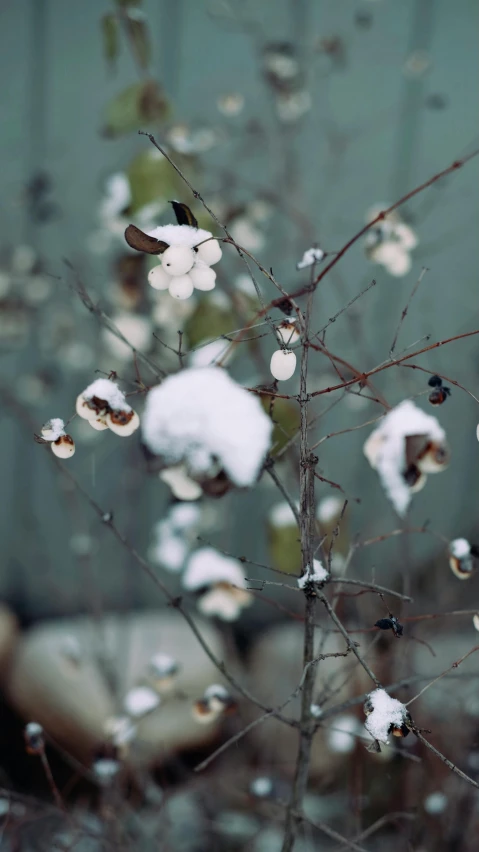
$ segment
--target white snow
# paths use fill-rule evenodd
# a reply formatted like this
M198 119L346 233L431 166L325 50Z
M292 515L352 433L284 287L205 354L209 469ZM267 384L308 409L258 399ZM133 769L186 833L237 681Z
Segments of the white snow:
M269 513L269 520L272 525L273 526L278 528L292 526L297 526L297 521L290 506L286 501L275 504L271 509ZM299 504L296 505L299 511Z
M321 706L317 704L313 703L310 706L310 712L312 717L317 719L321 718L321 717L323 713Z
M212 684L205 690L204 695L204 699L209 702L211 698L215 698L220 699L223 703L228 701L230 697L228 690L224 686L220 684Z
M183 586L188 590L192 591L219 583L228 583L243 590L247 587L242 566L237 560L227 557L210 547L198 549L190 558L183 577Z
M211 232L199 228L195 228L187 225L182 225L169 224L155 228L147 232L149 236L165 242L170 246L184 246L192 248L199 243L212 237Z
M473 617L473 625L477 632L478 631L479 633L479 613L476 613Z
M56 441L60 437L64 435L65 433L64 429L65 425L63 420L59 418L52 418L44 424L41 430L41 436L44 440L51 441Z
M471 547L470 543L464 538L458 538L450 542L449 547L450 554L454 557L458 559L462 559L469 556Z
M108 403L109 407L115 411L130 411L131 407L126 402L124 394L120 389L117 384L110 380L105 378L99 378L89 385L81 394L85 400L89 400L95 397Z
M318 504L316 515L318 521L327 524L338 518L342 510L345 501L343 499L333 496L323 498Z
M424 412L410 400L405 400L389 412L365 442L363 450L372 468L376 469L384 489L399 515L404 515L411 501L411 491L403 476L406 468L406 437L414 435L427 435L429 439L441 444L445 442L446 435L436 418Z
M178 665L175 659L169 655L158 651L150 660L150 667L158 677L170 677L178 671Z
M136 718L144 715L152 711L158 707L161 701L160 697L155 691L148 687L141 686L132 689L127 693L124 699L124 710L131 716Z
M184 461L193 475L207 475L219 463L233 483L241 488L252 485L257 478L270 444L272 422L263 410L258 398L241 387L220 367L186 369L170 377L149 392L142 421L143 439L149 450L163 458L167 464L174 465Z
M305 251L301 260L296 265L297 270L301 270L312 266L316 263L321 262L325 254L323 250L317 247L312 247Z
M368 714L365 723L366 730L370 733L373 738L383 743L388 743L388 734L391 726L400 727L404 724L407 716L407 710L404 704L393 698L383 689L379 688L370 693L366 700L366 704L370 704L372 708L372 712Z
M298 585L300 589L304 589L309 583L320 583L325 581L329 575L319 559L313 559L313 569L312 572L310 566L307 572L297 580Z

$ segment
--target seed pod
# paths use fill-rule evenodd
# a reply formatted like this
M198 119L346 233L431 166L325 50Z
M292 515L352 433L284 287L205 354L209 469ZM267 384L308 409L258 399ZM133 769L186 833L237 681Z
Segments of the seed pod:
M272 375L279 381L287 380L293 376L296 366L296 356L294 352L280 349L275 352L271 358L270 367Z
M185 275L173 277L169 286L169 292L172 297L180 300L184 300L188 298L192 295L194 289L193 280L189 274L185 274Z
M122 437L128 437L140 426L140 419L138 415L134 410L130 409L129 411L111 411L106 415L105 420L111 431Z
M474 561L470 543L465 538L459 538L450 542L449 547L449 564L452 571L457 578L462 580L470 578L474 572Z
M55 441L50 444L53 453L58 457L64 459L70 458L75 452L75 445L71 435L63 435Z
M196 257L195 251L187 246L170 246L161 256L161 264L164 271L171 276L184 276L193 267Z

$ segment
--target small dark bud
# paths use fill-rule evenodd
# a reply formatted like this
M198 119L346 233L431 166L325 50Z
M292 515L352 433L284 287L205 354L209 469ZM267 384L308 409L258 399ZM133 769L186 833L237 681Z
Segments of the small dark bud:
M450 394L450 389L444 386L436 388L430 393L428 398L429 402L433 405L442 405Z
M392 629L393 627L393 621L389 618L382 618L377 621L374 626L378 627L379 629L384 630Z
M432 375L429 379L428 381L428 385L433 388L437 387L441 387L442 383L442 380L440 376L436 375Z
M276 303L276 307L280 310L287 316L291 316L293 309L293 305L289 299L286 298Z

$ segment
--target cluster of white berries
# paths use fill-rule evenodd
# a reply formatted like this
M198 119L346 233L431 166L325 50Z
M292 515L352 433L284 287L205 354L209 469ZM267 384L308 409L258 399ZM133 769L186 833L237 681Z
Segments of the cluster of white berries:
M287 348L282 348L273 353L270 364L271 373L276 380L281 381L285 381L292 377L295 371L297 360L295 352ZM300 331L297 322L289 320L284 320L277 328L277 333L284 345L287 347L298 341L300 337Z
M75 445L71 436L65 433L64 422L61 418L53 418L44 424L41 430L41 434L42 442L49 442L52 452L58 457L64 459L70 458L75 452Z
M139 416L127 403L124 394L114 382L108 379L101 378L96 380L79 395L76 401L76 412L82 418L88 421L92 428L99 431L109 429L116 434L123 437L128 437L137 429L140 423Z
M149 271L148 278L150 285L156 290L168 290L171 296L179 300L189 299L195 289L202 291L211 291L215 286L216 272L210 268L221 259L222 253L219 243L210 232L199 228L197 221L188 207L178 202L172 202L178 225L160 226L146 234L131 224L125 231L125 239L130 246L136 250L159 256L160 262Z
M383 266L389 274L395 277L402 277L410 271L412 264L410 253L418 245L418 238L410 226L403 222L397 211L393 211L373 226L366 236L365 247L367 257L373 262ZM369 211L367 221L373 221L388 205L381 206L377 205Z
M152 268L148 275L149 284L156 290L169 290L170 295L177 299L182 300L189 298L195 289L203 291L210 291L215 287L216 273L211 267L221 259L222 253L218 240L211 238L211 233L184 225L171 225L155 229L151 234L157 239L162 239L168 235L169 246L161 256L160 264ZM197 240L203 241L198 245Z

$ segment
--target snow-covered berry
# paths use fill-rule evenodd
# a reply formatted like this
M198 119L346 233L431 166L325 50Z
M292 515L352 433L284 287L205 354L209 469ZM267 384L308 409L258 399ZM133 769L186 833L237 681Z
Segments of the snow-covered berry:
M129 437L140 426L140 418L136 412L129 408L126 410L114 410L109 412L105 417L105 421L109 429L116 434L122 437Z
M151 269L148 274L148 279L150 286L157 290L167 290L171 282L171 276L164 270L162 265L160 264Z
M300 334L299 326L296 322L288 320L283 320L277 327L277 332L281 339L286 345L290 345L298 341Z
M209 267L197 264L193 267L189 273L191 279L195 288L201 291L208 291L214 289L216 280L216 272Z
M457 538L449 543L449 563L452 571L456 577L463 580L471 577L474 572L474 564L473 555L471 551L471 546L468 540L464 538Z
M53 453L58 457L62 459L67 459L74 455L75 451L75 443L70 435L64 434L50 444Z
M271 374L279 381L284 381L292 377L295 371L296 365L296 356L294 352L280 349L273 353L270 364Z
M209 266L216 264L222 258L222 251L219 242L215 239L209 239L196 247L197 258Z
M170 245L161 256L161 264L165 272L171 276L182 276L189 272L195 263L196 255L192 248L185 245Z
M172 297L181 300L188 299L192 294L194 289L193 280L189 274L185 274L183 275L174 277L170 279L169 292Z
M55 441L64 434L64 421L59 418L53 418L44 424L41 430L41 437L46 441Z

